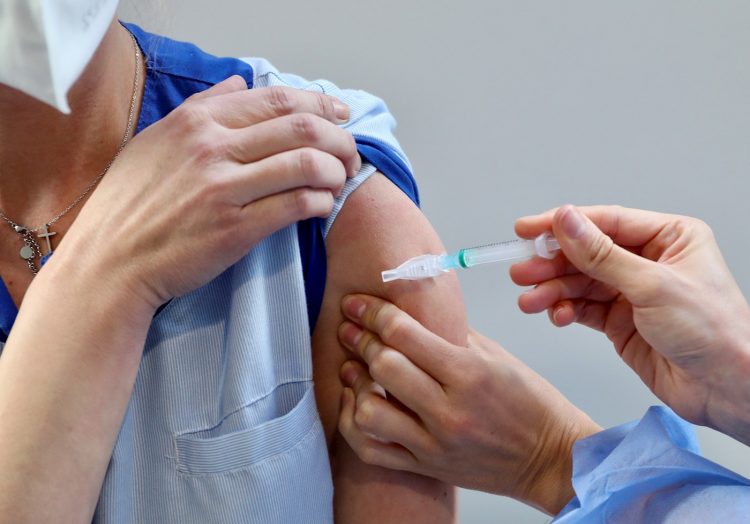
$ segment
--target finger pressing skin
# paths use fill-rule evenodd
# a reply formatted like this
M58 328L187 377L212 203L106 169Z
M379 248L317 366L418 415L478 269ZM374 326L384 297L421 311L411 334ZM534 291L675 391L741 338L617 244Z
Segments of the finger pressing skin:
M440 383L444 384L454 378L455 363L465 354L465 348L458 347L448 342L423 326L415 319L391 303L368 295L349 295L342 300L342 310L345 316L374 334L386 345L404 354L409 361Z
M397 444L381 442L369 436L356 425L355 418L356 401L353 391L346 387L343 392L338 427L340 433L360 459L367 464L398 470L408 471L419 473L418 463L412 454L405 448Z
M251 163L287 151L310 147L326 152L338 158L346 166L348 175L354 176L362 166L353 136L347 131L313 114L293 114L258 123L252 126L232 131L228 138L227 148L232 157L241 163Z
M244 91L233 93L215 100L208 101L208 109L215 120L225 127L235 129L247 127L258 123L293 114L309 114L318 116L335 124L342 124L348 121L350 111L348 105L333 97L320 93L285 87L275 87L248 89L246 85Z
M606 301L614 299L618 293L610 287L583 274L568 275L541 283L537 287L522 294L518 301L520 309L526 313L539 313L564 300L583 298L594 301Z
M406 407L414 412L421 418L430 418L432 409L445 401L444 391L439 383L409 360L404 354L384 344L375 334L363 330L353 323L345 322L339 328L339 339L346 347L363 358L369 367L369 374L375 381Z
M409 414L383 396L378 386L357 361L350 361L341 366L341 380L351 388L356 398L356 403L354 419L359 429L374 438L382 441L400 444L416 455L424 454L431 440L421 425Z

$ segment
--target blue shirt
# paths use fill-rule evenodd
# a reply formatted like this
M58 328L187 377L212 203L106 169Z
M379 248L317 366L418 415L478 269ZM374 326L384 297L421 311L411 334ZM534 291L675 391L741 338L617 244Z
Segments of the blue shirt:
M161 119L193 93L199 92L232 75L242 75L250 88L281 85L328 93L345 101L351 108L351 119L344 127L352 133L364 162L359 175L348 181L329 218L309 220L284 229L263 240L239 262L207 285L169 302L153 318L132 395L103 484L94 519L96 523L174 522L269 523L332 522L333 489L326 443L313 392L310 335L320 308L326 273L325 236L350 193L378 169L417 203L417 192L408 162L392 133L396 123L382 101L362 91L341 90L326 80L312 82L279 72L265 59L214 58L192 45L149 34L128 24L144 54L147 68L138 132ZM0 285L0 327L6 340L17 311L4 285Z

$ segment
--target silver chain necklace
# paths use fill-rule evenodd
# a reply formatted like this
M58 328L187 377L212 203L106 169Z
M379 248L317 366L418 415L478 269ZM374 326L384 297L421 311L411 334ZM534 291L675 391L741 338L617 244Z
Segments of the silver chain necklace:
M53 252L50 238L58 234L48 229L74 208L91 192L106 174L120 154L131 137L137 100L141 63L141 57L137 42L134 36L130 34L134 46L135 56L135 73L129 113L125 133L115 154L104 169L74 201L59 213L44 224L33 228L24 226L11 219L0 209L0 218L6 222L21 239L23 243L19 253L21 258L25 260L32 273L36 275L41 267L45 264ZM46 251L42 253L37 237L46 241ZM39 267L36 261L39 257Z

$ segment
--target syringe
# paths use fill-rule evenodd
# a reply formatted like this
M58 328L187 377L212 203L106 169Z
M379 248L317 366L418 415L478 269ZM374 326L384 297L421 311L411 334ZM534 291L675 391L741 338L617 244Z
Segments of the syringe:
M538 256L548 259L552 259L560 248L559 242L549 233L544 233L533 240L525 240L519 239L482 246L462 249L454 253L439 255L421 255L408 260L396 268L382 272L383 283L401 279L406 280L418 280L438 276L453 269L466 268L481 264Z

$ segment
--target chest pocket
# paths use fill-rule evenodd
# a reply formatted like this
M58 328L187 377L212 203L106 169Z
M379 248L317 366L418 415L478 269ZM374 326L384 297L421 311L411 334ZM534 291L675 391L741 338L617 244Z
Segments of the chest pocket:
M151 510L168 505L169 522L275 523L298 522L332 522L333 489L326 443L314 396L310 338L296 232L296 228L288 228L261 242L246 258L206 286L174 300L157 316L150 332L131 408L132 432L123 431L119 442L138 465L140 475L151 480L136 479L135 506Z
M175 437L176 460L178 469L181 473L191 475L205 475L232 472L257 465L286 453L298 446L314 428L318 420L313 387L311 382L299 382L279 386L267 396L229 415L214 428L180 434Z

